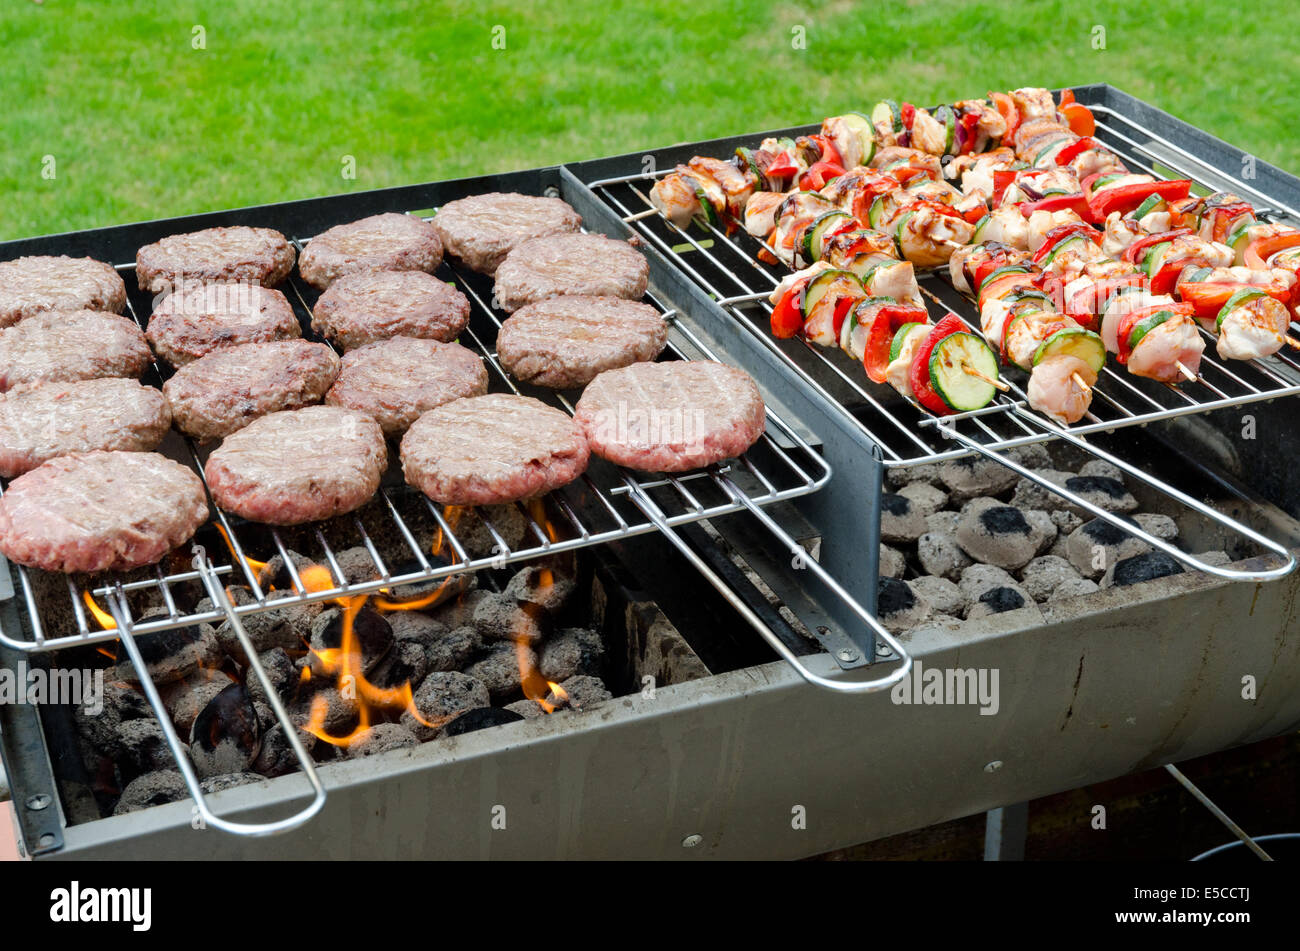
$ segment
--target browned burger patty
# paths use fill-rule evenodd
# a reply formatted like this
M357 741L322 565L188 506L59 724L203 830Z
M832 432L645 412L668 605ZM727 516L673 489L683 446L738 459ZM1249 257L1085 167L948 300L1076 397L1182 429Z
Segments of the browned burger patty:
M565 295L611 296L636 300L644 295L648 282L648 264L643 255L626 242L592 234L567 234L527 240L511 251L497 269L495 276L495 295L501 308L510 313L527 304Z
M136 271L140 288L155 294L166 293L175 290L187 291L189 283L221 283L244 282L274 287L282 282L292 270L296 253L283 234L272 229L238 226L213 228L191 233L170 236L138 249L136 263Z
M596 454L619 465L650 472L677 472L706 466L743 453L764 433L765 405L755 382L745 371L710 361L675 361L659 363L641 363L603 373L588 386L576 407L575 418Z
M98 450L148 451L156 447L170 429L171 417L165 398L159 390L126 378L104 378L74 382L47 382L24 390L0 395L0 476L8 478L20 475L53 458L79 452Z
M313 311L313 328L345 350L396 336L414 337L446 341L455 339L469 320L470 302L459 290L430 274L419 271L372 271L346 275L335 282L319 299Z
M492 275L509 252L521 242L534 238L579 231L583 219L572 207L558 198L537 197L513 193L490 193L450 202L440 209L433 221L447 253L456 257L473 270Z
M298 340L245 344L216 351L180 368L163 386L177 429L202 441L227 436L255 419L277 411L294 409L321 401L339 373L339 357L325 344Z
M471 351L457 344L407 337L397 337L363 346L350 351L343 357L341 372L326 397L326 403L360 411L376 419L387 436L401 435L423 413L453 400L487 393L488 375L482 359Z
M504 321L496 341L499 362L519 380L541 386L563 390L587 385L599 372L657 358L667 344L668 324L651 305L615 297L564 296L526 305Z
M586 439L568 415L534 399L508 394L490 394L455 401L423 414L410 428L401 443L401 459L406 480L436 502L452 505L491 505L531 498L571 482L586 470L589 454Z
M433 272L442 262L443 248L437 232L431 224L413 216L395 213L385 213L331 228L311 240L301 256L299 271L305 281L322 291L344 275L371 270L418 271Z
M73 258L65 256L30 256L0 263L0 328L7 327L32 314L53 310L91 310L121 313L126 303L125 283L112 266L89 258Z
M200 284L182 292L170 294L156 306L147 328L147 338L158 356L174 367L180 367L213 351L241 344L298 338L301 331L296 315L282 292L252 284Z
M96 451L55 458L13 481L0 500L0 552L17 563L46 570L72 573L128 569L152 564L189 539L209 515L202 481L192 470L157 453L113 451Z
M138 377L153 359L143 332L133 320L111 313L83 310L79 311L48 311L35 314L0 332L0 392L45 381L70 381L109 377Z
M339 407L312 406L263 416L227 438L209 458L204 471L215 502L223 509L254 521L280 525L290 525L329 518L356 509L374 496L387 463L386 443L379 425L369 416Z

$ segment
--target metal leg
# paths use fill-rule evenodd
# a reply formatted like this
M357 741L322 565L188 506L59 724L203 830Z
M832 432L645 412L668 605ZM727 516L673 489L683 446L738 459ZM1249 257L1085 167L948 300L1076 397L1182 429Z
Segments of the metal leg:
M986 823L984 857L984 861L1023 861L1025 856L1025 846L1027 835L1028 802L992 809L986 813Z
M1166 764L1165 769L1209 811L1259 858L1264 861L1275 861L1257 843L1185 775L1172 764Z

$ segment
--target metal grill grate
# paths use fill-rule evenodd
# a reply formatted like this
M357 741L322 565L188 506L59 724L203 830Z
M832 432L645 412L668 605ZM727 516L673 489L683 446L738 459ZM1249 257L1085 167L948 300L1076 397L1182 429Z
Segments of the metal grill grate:
M248 523L214 506L215 520L198 535L224 584L244 584L254 599L232 609L243 616L287 604L268 597L248 559L282 558L296 601L321 601L447 578L457 573L492 568L746 510L812 493L830 479L830 467L804 438L769 408L767 432L751 450L735 461L683 474L663 476L632 472L596 459L580 480L544 498L545 525L531 506L515 503L525 525L525 539L512 546L488 509L474 508L473 515L493 542L491 554L476 554L456 530L467 510L444 510L389 471L372 507L307 529L316 551L306 551L300 538L290 546L282 529ZM11 567L27 607L25 631L0 631L0 642L27 652L114 640L123 624L105 626L94 614L99 604L124 611L127 627L135 636L205 622L219 623L227 616L217 607L200 612L186 607L208 596L203 569L167 571L160 567L126 577L64 578L16 565ZM491 306L491 279L456 267L444 262L437 275L456 284L472 302L472 316L460 342L483 355L490 369L491 391L525 392L572 413L574 407L562 393L518 385L499 365L493 348L503 316ZM646 298L672 323L669 346L660 359L718 359L704 342L651 292ZM62 583L75 630L50 630L42 608L42 592ZM374 564L374 580L348 584L337 558L338 549L363 546ZM320 340L309 330L314 291L301 284L295 272L283 289L297 313L307 339ZM292 550L329 569L334 584L325 590L305 584L290 555ZM448 557L438 558L417 541L417 522L433 527L444 542ZM187 439L179 440L176 454L202 475L206 451ZM405 549L400 559L384 558L374 539L380 532L400 539ZM144 329L149 300L132 289L127 313ZM128 599L117 605L118 594L161 605L146 618L134 617ZM135 287L134 262L116 265L130 289ZM161 385L164 371L155 364L145 381ZM310 239L294 239L299 254Z
M771 307L767 297L790 270L758 260L764 243L741 231L729 235L711 223L681 229L657 214L647 214L649 185L672 169L590 181L589 186L658 249L714 296L717 302L754 331L773 352L810 385L839 405L884 452L886 466L920 465L971 454L973 442L993 452L1057 437L1058 427L1026 409L1026 373L1013 368L1005 375L1012 391L981 411L945 417L943 426L933 425L933 418L883 384L869 383L862 368L837 349L824 348L803 339L777 340L768 331ZM1200 329L1209 344L1196 382L1170 386L1139 378L1111 365L1101 372L1089 414L1067 431L1077 436L1300 394L1300 359L1284 349L1271 358L1247 362L1219 360L1213 349L1214 336ZM1234 176L1208 167L1192 154L1113 109L1098 105L1098 134L1132 169L1166 177L1185 177L1210 190L1231 188L1273 217L1287 216L1300 224L1300 212ZM920 288L937 315L952 310L978 333L978 313L972 301L954 289L945 270L919 275ZM962 448L952 448L954 432L961 435Z

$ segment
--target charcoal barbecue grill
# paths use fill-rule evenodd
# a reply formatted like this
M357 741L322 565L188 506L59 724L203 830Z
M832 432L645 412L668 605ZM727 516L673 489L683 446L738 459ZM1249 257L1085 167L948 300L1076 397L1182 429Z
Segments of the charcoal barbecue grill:
M372 583L344 585L332 529L314 532L319 558L339 585L310 591L295 571L282 533L216 514L230 544L208 531L191 566L86 583L69 578L63 595L74 629L50 630L31 573L9 566L10 596L0 602L0 659L120 639L142 676L137 636L203 621L239 620L269 608L247 556L282 556L298 601L325 600L586 548L620 551L653 544L686 558L740 626L755 627L781 663L756 662L608 705L602 714L545 718L425 745L408 758L332 764L318 772L297 748L305 773L203 797L149 677L141 682L207 825L246 835L190 835L191 804L182 802L64 828L45 725L30 707L0 707L0 734L26 852L58 856L181 855L212 857L307 856L806 855L1280 733L1300 722L1300 654L1285 634L1295 620L1297 583L1291 572L1300 529L1287 515L1229 476L1182 461L1196 486L1183 494L1154 474L1172 450L1139 427L1300 394L1300 365L1291 360L1213 370L1185 394L1118 378L1105 380L1095 419L1064 432L1045 423L1015 398L937 426L881 400L825 354L766 336L764 299L781 272L758 261L746 236L681 232L655 217L623 222L645 207L642 153L573 166L384 190L0 244L0 257L59 252L131 263L136 248L170 234L235 223L273 227L304 241L331 225L382 211L429 212L448 200L494 190L557 194L578 209L591 231L642 237L652 273L649 299L674 323L669 359L720 358L753 372L769 404L769 434L735 466L651 479L604 466L549 500L547 515L566 535L555 541L526 507L529 542L513 547L485 520L499 547L492 557L473 557L435 505L386 481L377 506L391 530L407 539L415 568L385 563L363 518L344 518L350 542L370 551L380 577ZM1224 569L1177 554L1205 571L1106 594L1101 611L1084 604L1013 611L948 631L916 632L905 646L874 619L882 471L980 453L1000 459L1003 450L1049 439L1081 447L1188 505L1188 532L1218 539L1225 528L1270 553ZM1109 87L1076 90L1100 117L1099 134L1135 167L1148 161L1242 193L1294 218L1300 182L1259 161L1257 187L1214 170L1240 167L1240 152ZM961 710L938 710L922 729L880 689L907 676L913 659L1012 668L1002 727ZM729 576L696 523L706 523L734 543L817 642L800 642L755 591ZM467 341L487 357L496 385L513 387L491 352L500 317L489 305L490 283L443 265L475 305ZM476 810L494 797L531 802L529 829L506 841L481 834ZM1271 677L1271 691L1251 707L1213 685L1239 668ZM438 564L423 553L409 530L412 508L443 531L455 558ZM662 170L695 154L724 155L753 135L653 152ZM1132 727L1121 744L1098 743L1096 727L1132 709ZM824 818L811 835L789 835L793 802ZM131 601L150 592L169 608L165 619L136 618ZM819 543L816 558L802 560L792 523L805 521ZM107 606L117 627L104 630L85 612L86 595ZM952 288L929 277L927 296L964 313ZM245 581L257 596L252 604L231 605L222 589ZM287 294L304 320L314 296L295 280ZM186 612L196 590L219 606L205 613ZM201 469L202 450L183 443L175 451ZM148 298L132 291L131 315L145 317ZM1251 637L1239 637L1238 616L1258 618ZM1150 670L1171 683L1169 695L1151 690ZM311 829L335 830L347 822L346 841ZM888 672L852 673L890 660ZM1215 508L1190 492L1226 499ZM1294 513L1292 494L1273 492ZM633 564L652 577L651 558Z

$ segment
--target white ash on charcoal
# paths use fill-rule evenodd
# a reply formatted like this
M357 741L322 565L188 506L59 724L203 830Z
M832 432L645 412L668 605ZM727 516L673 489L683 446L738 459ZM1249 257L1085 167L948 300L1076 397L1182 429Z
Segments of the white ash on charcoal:
M413 702L418 718L409 710L403 712L399 722L424 742L441 735L443 727L457 716L470 710L491 705L488 688L483 682L468 674L456 672L435 672L427 675L413 696Z
M175 761L166 742L162 728L154 718L130 720L120 723L116 730L118 744L121 751L117 761L121 764L129 764L133 774L141 774L175 767Z
M216 696L232 682L231 677L218 670L200 670L182 682L172 685L160 691L165 706L180 735L184 737L188 735L197 716Z
M906 569L906 560L902 552L888 545L882 543L879 548L878 571L881 576L899 579L903 577Z
M1230 564L1234 559L1225 551L1220 550L1201 553L1194 556L1207 565L1219 567Z
M269 777L284 775L297 771L300 767L282 726L278 722L263 735L260 751L250 768L258 774ZM297 735L311 759L317 763L330 761L336 757L336 748L319 740L302 728L297 728Z
M1059 534L1067 536L1077 529L1084 521L1083 517L1074 512L1061 509L1052 509L1049 514L1050 519L1057 528Z
M962 509L956 537L958 544L974 561L1008 569L1017 569L1025 565L1055 539L1056 528L1045 514L1031 522L1022 509L1001 503L995 499L981 497L968 502Z
M1053 603L1077 597L1093 594L1100 590L1099 585L1093 580L1081 578L1066 580L1057 585L1047 599L1048 603Z
M940 483L947 487L952 501L959 502L983 496L994 496L1011 489L1020 477L1012 470L998 462L979 456L968 456L940 463L937 475Z
M922 567L927 574L952 580L959 579L963 571L974 563L960 546L954 533L930 531L924 534L917 540L917 556Z
M547 714L535 700L523 699L505 705L501 709L512 712L519 715L522 719L537 719Z
M277 648L292 651L303 650L310 636L311 622L325 609L322 604L314 602L288 605L253 614L241 615L240 620L251 643L259 654ZM247 657L230 621L223 621L216 628L216 635L224 652L239 664L247 665ZM255 603L252 593L248 588L237 587L229 589L233 605L240 606ZM285 600L295 597L290 590L277 590L265 593L268 601ZM199 602L198 609L204 611L212 609L212 601L205 599Z
M944 510L930 514L925 517L927 528L927 532L951 535L955 536L960 519L960 513L952 510Z
M1032 559L1022 570L1020 576L1023 587L1036 601L1046 601L1062 582L1081 580L1081 575L1067 560L1058 556L1046 555Z
M599 633L591 630L579 628L565 628L552 635L541 647L538 668L540 674L548 681L559 682L580 674L599 675L602 669L605 653L605 645Z
M201 780L199 785L202 792L209 795L228 789L246 785L260 783L265 778L253 772L237 772L208 777Z
M80 736L86 739L100 753L115 758L122 753L116 730L121 723L135 719L152 717L152 712L144 695L126 683L109 681L104 683L102 708L95 714L88 713L84 706L74 706L74 718Z
M1005 452L1005 456L1025 468L1032 469L1047 468L1053 465L1052 455L1043 443L1032 443L1027 445L1011 448Z
M114 810L113 815L122 815L155 806L178 801L187 798L189 794L180 772L175 769L167 769L144 774L131 781L123 790Z
M256 758L260 748L261 728L256 711L243 685L236 682L225 688L200 712L192 727L189 744L191 759L199 776L204 777L246 771Z
M907 582L889 578L881 578L878 583L877 606L877 615L881 623L892 633L899 633L909 629L928 618L932 612L929 602L915 591Z
M389 621L370 604L364 604L356 613L352 620L353 643L359 655L362 673L368 676L388 654L396 641ZM336 651L343 647L345 623L345 610L340 607L331 607L322 612L312 623L309 642L312 652L309 656L308 664L314 676L329 675L331 664L319 654L326 651Z
M958 585L947 579L928 575L924 575L911 580L909 584L916 595L929 603L934 611L932 618L940 614L960 618L967 606L967 601Z
M1150 550L1118 561L1108 568L1100 583L1101 588L1122 587L1186 572L1183 565L1171 556L1161 551Z
M583 710L612 699L613 695L600 678L587 675L577 675L559 683L565 694L565 700L552 693L548 694L547 702L557 707L565 703L572 709Z
M299 679L299 670L286 651L280 647L259 654L259 660L271 686L278 696L284 696L295 686ZM255 703L268 701L261 680L249 669L245 681L245 685L250 697Z
M1064 499L1052 491L1025 477L1019 477L1009 503L1023 509L1046 510L1068 509ZM1075 477L1076 473L1048 468L1035 468L1034 473L1052 484L1063 486L1066 480Z
M1134 512L1138 507L1138 502L1121 481L1110 477L1097 475L1080 475L1067 478L1064 482L1064 488L1108 513L1125 514ZM1090 517L1092 513L1080 506L1073 504L1067 499L1061 498L1059 505L1069 510L1074 511L1082 517Z
M1079 475L1103 477L1117 481L1124 482L1125 476L1123 471L1117 466L1104 460L1092 459L1082 464L1078 470Z
M885 469L885 480L890 486L900 487L917 482L928 482L932 484L939 482L939 463L930 463L916 466L904 467L889 467Z
M520 669L521 663L529 670L537 669L537 656L532 648L525 646L517 648L515 644L502 642L489 646L486 652L464 669L465 673L476 679L487 687L492 697L499 700L517 694L520 689ZM522 661L518 654L523 651Z
M1100 578L1108 568L1117 562L1149 550L1149 545L1122 528L1100 518L1096 518L1083 524L1068 537L1066 544L1066 556L1075 569L1084 577L1095 580Z
M1014 577L1001 568L990 565L976 564L968 567L963 572L958 586L967 603L966 618L971 619L1018 608L1034 603L1032 598Z
M224 657L214 629L205 623L138 635L135 639L149 676L157 686L182 681L202 668L214 668L219 666ZM115 657L116 665L105 673L105 679L138 684L139 678L126 655L124 647L119 642ZM141 617L138 624L164 619L166 614Z
M463 669L477 651L483 647L483 642L475 628L465 625L449 631L426 644L426 669L430 672L445 672Z
M444 735L449 736L461 735L492 727L517 722L525 718L520 714L502 707L481 707L462 714L447 724L444 729Z
M562 574L545 564L533 563L517 572L502 590L505 597L535 605L546 612L554 613L560 610L576 590L576 580L569 574Z
M419 745L419 740L411 730L399 723L379 723L367 729L354 738L344 751L345 758L358 759L376 755L398 749L408 749Z
M892 493L883 493L880 497L880 535L882 540L889 543L912 543L927 530L924 514L907 497Z
M913 508L917 510L924 516L928 516L944 508L949 500L948 494L936 486L926 482L914 482L900 488L897 494L909 500Z
M1176 522L1170 516L1156 513L1135 513L1133 518L1137 525L1148 533L1161 540L1171 542L1178 538L1179 530Z
M359 704L353 691L345 692L331 679L313 679L300 685L287 709L293 722L300 727L313 723L331 736L346 735L359 724Z
M472 618L473 625L485 641L523 641L531 645L539 643L547 633L548 617L541 607L534 603L520 601L507 595L491 593L477 603Z
M395 689L409 683L415 688L425 676L428 669L427 652L423 645L409 640L396 643L386 656L368 676L368 680L375 686L381 689Z

